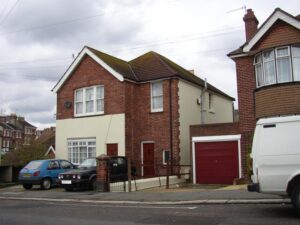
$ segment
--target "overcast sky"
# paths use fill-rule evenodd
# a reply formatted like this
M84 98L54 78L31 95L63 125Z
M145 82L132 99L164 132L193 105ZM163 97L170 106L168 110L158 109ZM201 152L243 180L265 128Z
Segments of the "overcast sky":
M243 7L252 8L261 25L277 6L293 15L300 15L300 7L299 0L253 0L249 1L231 0L204 0L101 0L0 0L0 113L7 114L14 112L21 116L25 116L28 121L40 128L55 125L55 115L56 95L50 91L72 62L72 55L76 56L83 46L87 45L125 60L130 60L148 51L155 51L165 56L187 69L194 69L197 75L203 78L207 78L208 82L237 99L235 66L233 61L225 55L245 42L243 16L245 12Z

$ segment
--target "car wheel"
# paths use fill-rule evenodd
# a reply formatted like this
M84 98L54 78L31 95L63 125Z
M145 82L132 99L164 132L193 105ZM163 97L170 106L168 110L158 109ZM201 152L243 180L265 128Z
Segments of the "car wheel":
M64 188L66 192L67 191L68 192L74 190L71 188Z
M52 183L50 179L49 178L45 178L44 180L43 178L41 185L41 189L45 190L49 190L51 187Z
M300 185L296 185L298 186L294 187L291 198L293 206L294 206L294 208L299 215L300 213Z
M96 189L97 191L97 182L96 178L93 178L90 183L90 189L95 191Z
M30 190L31 189L33 185L31 184L23 184L23 188L27 190Z

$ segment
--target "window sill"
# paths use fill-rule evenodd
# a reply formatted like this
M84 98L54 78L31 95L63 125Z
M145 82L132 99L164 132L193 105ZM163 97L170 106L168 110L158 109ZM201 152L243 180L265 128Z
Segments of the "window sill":
M159 109L155 110L151 110L151 113L154 113L163 112L163 109Z
M76 114L73 116L77 118L80 117L95 116L100 115L104 115L104 112L99 112L97 113L90 113L80 114Z
M215 114L215 110L211 109L209 109L209 113L214 114Z

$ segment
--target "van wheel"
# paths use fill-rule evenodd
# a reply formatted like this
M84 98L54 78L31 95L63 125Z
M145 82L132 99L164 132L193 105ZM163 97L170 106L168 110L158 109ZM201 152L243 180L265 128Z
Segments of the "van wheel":
M23 188L27 190L30 190L31 189L33 185L31 184L23 184Z
M296 185L298 186L294 187L291 198L293 206L294 206L294 208L299 215L300 213L300 185Z
M49 190L51 188L52 182L49 178L45 178L44 180L43 178L41 185L41 189L45 190Z
M97 183L96 178L93 178L91 181L89 187L90 185L90 189L96 191L97 189Z

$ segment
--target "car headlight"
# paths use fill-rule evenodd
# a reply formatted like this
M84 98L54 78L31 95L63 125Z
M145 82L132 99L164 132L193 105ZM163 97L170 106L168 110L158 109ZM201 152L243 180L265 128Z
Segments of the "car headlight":
M81 179L81 175L77 175L77 179Z
M58 175L58 179L62 179L62 175Z
M76 175L73 175L73 179L76 179Z

